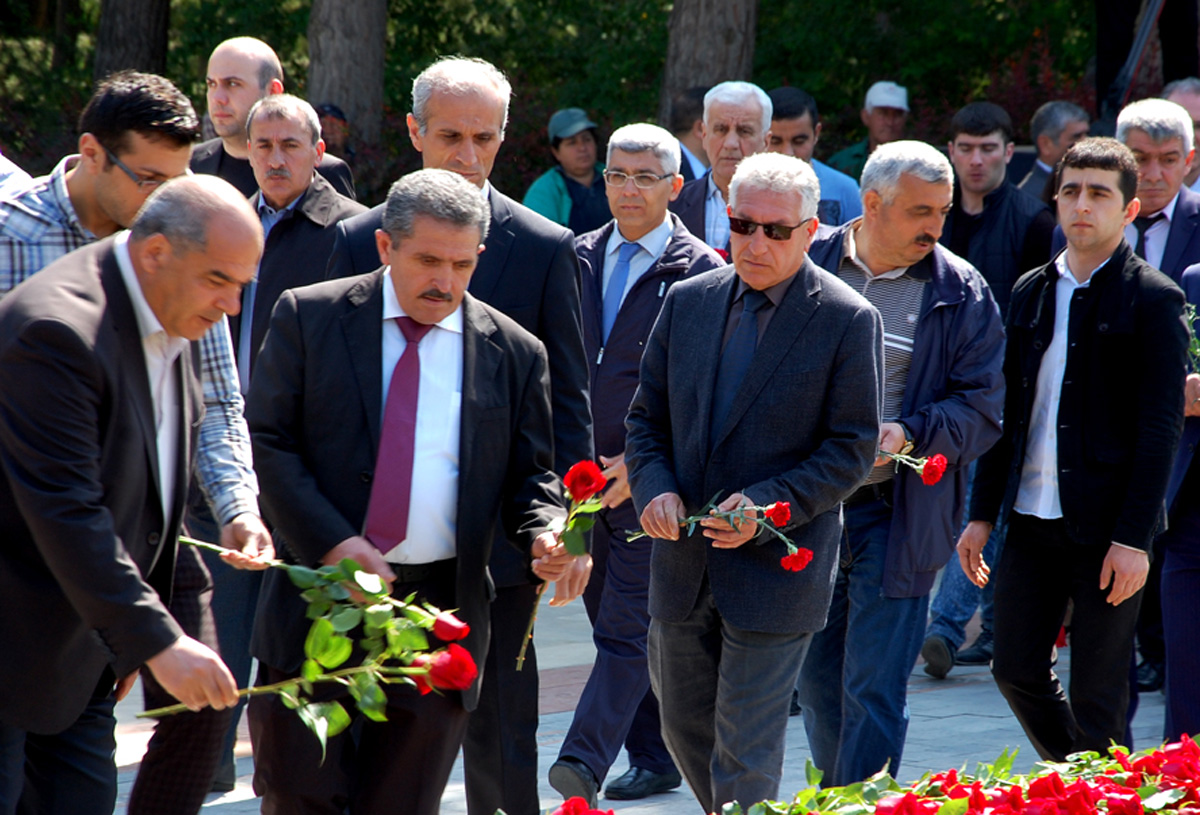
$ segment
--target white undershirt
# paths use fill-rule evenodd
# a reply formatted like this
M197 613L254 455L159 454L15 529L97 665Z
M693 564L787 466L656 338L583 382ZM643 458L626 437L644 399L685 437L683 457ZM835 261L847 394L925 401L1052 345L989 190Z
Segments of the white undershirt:
M1144 238L1144 258L1149 265L1160 270L1170 230L1174 211L1179 198L1177 194L1160 212L1164 217L1156 222L1146 230ZM1132 222L1125 227L1125 237L1131 247L1136 249L1138 236L1136 228Z

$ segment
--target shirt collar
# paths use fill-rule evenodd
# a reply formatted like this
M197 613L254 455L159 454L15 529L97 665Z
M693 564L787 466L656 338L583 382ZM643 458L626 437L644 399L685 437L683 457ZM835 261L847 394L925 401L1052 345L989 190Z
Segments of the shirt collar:
M85 227L81 222L71 202L66 182L66 174L80 163L80 154L73 154L65 157L57 164L50 174L48 188L52 201L59 209L63 216L62 220L74 227L90 241L95 241L98 237Z
M782 301L793 282L799 275L795 273L784 280L762 291L767 297L773 307L778 307ZM735 301L743 296L750 288L743 279L739 277L735 295Z
M1171 201L1158 213L1166 218L1168 225L1173 221L1173 214L1179 198L1179 194L1178 191Z
M711 171L706 175L707 183L707 191L706 198L712 199L711 198L716 197L724 207L726 203L723 195L716 185L711 172Z
M1035 161L1036 165L1043 171L1048 174L1053 174L1054 168L1044 162L1040 158L1036 158Z
M669 212L664 214L663 222L637 240L629 242L621 233L618 225L614 221L614 228L606 246L606 255L616 255L621 245L626 242L636 243L653 258L659 257L665 249L673 233Z
M1105 259L1102 263L1097 266L1083 283L1079 283L1078 280L1069 268L1067 261L1067 252L1062 250L1055 261L1055 265L1059 279L1067 278L1069 282L1076 287L1084 287L1089 285L1091 281L1095 279L1095 275L1108 263L1111 257Z
M127 230L118 233L114 240L114 253L125 285L132 303L139 328L140 337L143 341L156 334L161 334L166 340L164 356L170 361L181 353L188 343L186 339L168 335L146 299L133 266L128 245L130 234Z
M385 322L403 316L408 316L399 303L391 276L391 269L389 265L384 270L381 284L383 288L383 301L382 318ZM434 325L438 327L462 335L464 322L462 303L459 307L453 312Z
M260 189L258 204L258 213L260 217L279 215L279 214L294 210L303 200L307 196L308 188L282 209L275 209L265 200Z

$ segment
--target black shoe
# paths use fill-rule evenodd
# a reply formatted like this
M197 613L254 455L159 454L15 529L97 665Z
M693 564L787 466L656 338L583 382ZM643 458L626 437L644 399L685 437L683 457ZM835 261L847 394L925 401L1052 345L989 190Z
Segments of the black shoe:
M955 656L955 664L962 665L989 665L993 656L993 635L989 632L983 631L971 646L960 651Z
M583 798L591 809L596 809L598 802L598 783L592 771L582 762L570 757L560 757L550 768L548 778L550 785L563 796L564 800L574 797Z
M926 637L919 654L925 661L924 672L935 679L944 679L953 667L955 660L955 650L946 638L937 634Z
M1165 679L1162 665L1144 659L1138 666L1136 673L1138 692L1154 692L1159 690L1163 687Z
M236 782L237 778L236 765L233 761L221 763L216 772L210 790L212 792L223 793L233 791L236 787Z
M678 788L682 782L681 774L676 771L659 774L643 768L631 767L628 771L607 786L605 790L605 798L615 800L636 800Z

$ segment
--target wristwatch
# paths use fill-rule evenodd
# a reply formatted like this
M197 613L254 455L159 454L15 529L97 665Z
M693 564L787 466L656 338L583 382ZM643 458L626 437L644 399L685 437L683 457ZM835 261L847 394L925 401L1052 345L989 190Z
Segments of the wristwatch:
M905 441L899 452L902 455L907 455L911 453L914 448L914 442L912 434L908 427L901 422L897 422L904 432L905 437Z

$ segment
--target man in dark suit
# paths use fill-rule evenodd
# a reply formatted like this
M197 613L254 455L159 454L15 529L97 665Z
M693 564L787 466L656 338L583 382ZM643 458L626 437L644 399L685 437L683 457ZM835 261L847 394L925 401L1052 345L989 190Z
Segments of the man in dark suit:
M456 612L471 628L463 646L483 665L489 641L489 555L499 516L505 532L544 578L558 577L570 559L546 528L563 513L557 479L553 474L547 360L543 344L511 320L465 293L488 227L489 211L476 189L452 173L428 169L404 177L390 191L376 245L385 267L367 275L290 290L279 301L250 393L248 419L263 485L263 503L283 553L294 562L315 566L351 558L389 583L397 597L410 595ZM361 732L331 738L320 773L321 748L297 716L278 699L257 698L249 705L256 764L255 786L266 813L322 812L435 814L479 692L477 681L467 691L423 696L410 686L389 688L387 722L360 722ZM302 598L286 576L274 570L265 580L255 631L254 652L263 666L260 684L297 675L309 623Z
M1187 338L1183 315L1184 297L1176 285L1133 253L1124 230L1139 214L1137 161L1131 151L1113 139L1087 139L1070 148L1058 165L1058 217L1068 240L1067 251L1021 278L1014 289L1008 317L1004 369L1007 386L1003 437L980 461L967 525L958 545L961 566L978 586L988 582L988 568L980 554L992 526L1006 513L1009 533L996 569L994 677L1040 757L1057 761L1084 749L1102 751L1125 737L1131 648L1149 562L1147 551L1166 522L1164 496L1182 426ZM1073 603L1070 701L1053 671L1051 655L1068 602Z
M807 259L806 250L817 226L818 181L807 163L792 157L769 153L745 159L731 180L731 220L734 265L693 277L671 287L644 351L640 383L627 420L626 458L633 499L643 529L654 539L651 563L649 654L651 682L661 705L663 738L705 812L717 811L729 800L744 806L778 795L791 688L811 636L824 625L836 570L842 530L840 503L869 473L879 433L879 399L882 376L882 329L878 312L859 295ZM783 531L815 557L798 575L782 567L785 544L746 520L735 525L713 518L702 521L693 536L681 531L680 520L699 511L719 491L718 510L788 501L792 518Z
M563 475L572 464L592 457L586 364L580 327L578 262L571 233L501 194L487 180L504 136L511 87L502 73L483 60L451 58L430 65L413 83L413 109L408 118L409 136L426 166L456 172L481 189L492 213L487 238L470 286L471 295L500 310L543 341L548 351L556 473ZM499 807L511 815L539 814L537 754L538 690L535 652L531 643L524 671L514 668L536 600L537 586L513 546L495 547L490 568L497 590L492 607L492 636L479 704L472 715L464 745L467 802L470 815L492 815ZM330 259L328 277L339 277L371 270L379 262L373 236L382 221L383 206L337 224L338 237ZM556 588L556 602L568 602L585 584L590 561L581 558L573 567L580 571Z
M1056 163L1070 146L1088 135L1090 120L1087 112L1076 104L1065 100L1053 100L1040 106L1030 121L1030 137L1036 149L1036 158L1028 173L1017 185L1024 192L1049 204L1053 203L1053 189L1051 181Z
M254 215L237 191L219 179L193 178L166 182L143 206L130 231L71 253L16 288L0 305L0 378L22 385L0 389L0 616L24 622L5 631L10 657L0 669L4 689L0 708L0 812L111 813L116 801L113 705L129 689L139 666L145 665L164 689L191 708L232 706L237 687L215 653L184 634L167 610L179 529L202 407L197 354L189 344L238 307L238 291L253 275L262 245Z
M231 183L247 197L253 195L258 186L248 159L247 118L252 105L266 96L284 92L282 67L276 53L263 41L250 37L238 37L221 42L209 58L206 77L208 113L218 137L198 145L193 152L190 166L194 173L218 175ZM353 175L348 165L336 156L323 154L316 170L329 181L338 192L352 199L356 198Z
M605 789L609 799L637 799L678 787L682 781L661 738L657 698L650 689L646 655L651 544L648 538L626 541L627 531L637 528L624 462L625 418L637 384L642 350L669 288L682 279L723 265L717 254L689 233L666 207L682 186L678 141L665 130L645 123L620 127L608 140L605 180L613 222L575 239L581 265L583 320L592 386L592 412L595 448L613 481L603 497L604 507L592 532L591 554L596 565L584 595L598 653L549 781L566 799L577 794L595 804L599 788L624 743L629 755L630 769Z
M710 86L695 86L680 92L672 102L670 118L670 130L680 143L681 155L680 173L686 183L703 176L708 171L708 159L703 146L703 112L704 98Z
M747 156L766 151L773 107L769 96L755 84L731 80L716 85L704 95L703 145L710 163L710 173L685 184L680 194L670 205L670 210L676 214L690 232L716 250L728 254L730 241L727 207L729 184L738 165Z

